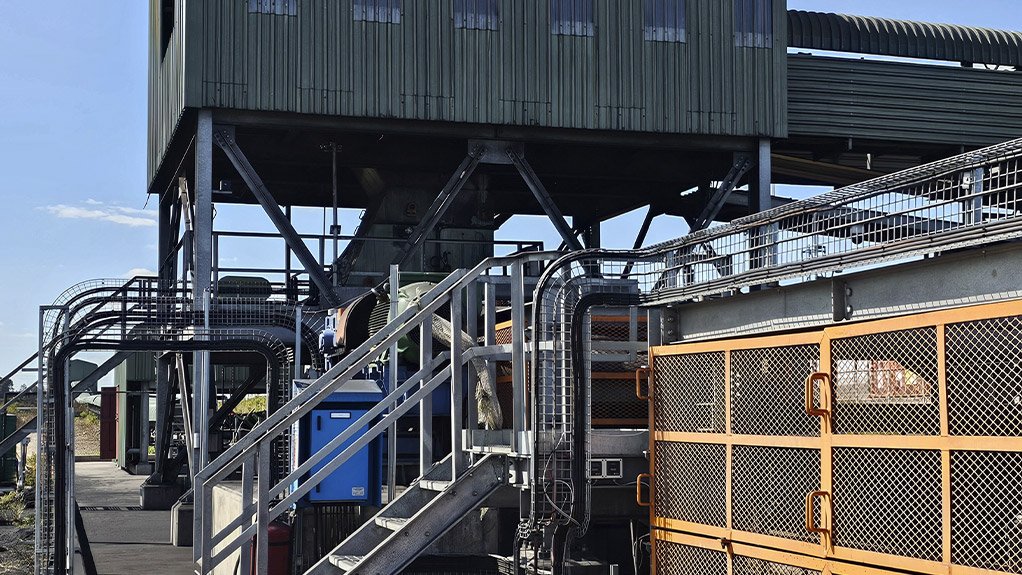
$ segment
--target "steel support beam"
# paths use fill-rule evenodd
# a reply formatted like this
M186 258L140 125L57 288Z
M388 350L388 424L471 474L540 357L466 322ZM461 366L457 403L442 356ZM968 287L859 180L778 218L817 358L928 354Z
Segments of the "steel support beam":
M412 253L423 244L425 240L457 198L466 183L475 170L486 150L484 146L479 145L473 148L457 168L419 223L413 230L397 254L392 263L402 266L406 264Z
M226 419L227 417L258 384L264 381L266 377L265 372L259 372L255 366L251 366L249 376L232 394L211 416L209 426L211 430L217 429Z
M720 212L729 196L734 190L743 176L753 167L753 159L747 154L741 153L735 155L734 162L728 173L713 192L701 213L690 222L690 233L704 229L712 223ZM763 205L770 206L769 201ZM769 182L766 187L769 191Z
M554 225L566 246L570 247L572 251L582 250L583 246L575 236L570 225L566 221L562 213L522 153L510 146L507 151L508 156L550 220Z
M330 280L315 257L301 239L282 211L256 171L238 145L232 127L218 126L215 131L215 142L224 152L270 219L289 247L295 254L329 306L338 306L341 302L334 290Z
M660 309L669 321L665 322L664 342L691 341L743 336L832 325L836 315L853 322L1019 298L1022 292L1017 278L1022 277L1022 247L1017 244L1004 245L958 251L916 261L760 290L755 292ZM843 294L842 298L835 298L835 292Z
M652 223L653 219L662 212L654 204L650 204L646 214L634 240L632 249L637 250L641 248L644 242ZM622 271L621 278L623 279L627 278L634 265L630 261Z

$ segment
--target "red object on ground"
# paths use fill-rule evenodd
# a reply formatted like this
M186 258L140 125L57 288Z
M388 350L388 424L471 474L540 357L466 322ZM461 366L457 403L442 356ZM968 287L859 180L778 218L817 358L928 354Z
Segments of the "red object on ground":
M100 459L105 460L111 460L116 459L117 427L117 396L115 387L103 387L101 391L100 416Z
M267 527L269 543L268 562L268 575L288 575L290 568L290 550L291 530L288 525L272 521ZM257 545L253 544L251 548L251 571L253 575L257 575Z

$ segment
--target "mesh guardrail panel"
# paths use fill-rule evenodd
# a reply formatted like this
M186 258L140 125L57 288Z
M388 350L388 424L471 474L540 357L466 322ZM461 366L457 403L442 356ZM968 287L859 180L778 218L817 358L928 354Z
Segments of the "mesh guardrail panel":
M932 328L880 333L835 340L832 345L833 419L835 433L857 434L938 435L940 431L940 417L937 378L937 351L936 330Z
M726 554L705 549L664 540L657 540L654 548L656 571L657 575L728 575L728 559Z
M1007 453L996 452L961 451L951 453L952 489L951 546L953 563L985 569L1015 573L1022 572L1022 465L1022 452Z
M941 479L941 457L938 451L889 449L835 448L834 453L834 533L835 545L882 553L940 561L942 557Z
M726 473L726 446L713 444L679 443L658 442L655 447L654 460L654 504L660 516L695 523L722 527L726 526L726 486L723 480Z
M806 493L817 490L820 483L820 450L745 446L737 445L733 447L732 518L734 528L745 531L803 541L818 542L819 535L806 531L804 519L804 503ZM819 508L815 516L819 524Z
M732 432L738 434L788 436L820 436L820 426L818 418L810 416L804 410L804 389L803 384L808 374L819 370L819 345L800 345L783 347L736 350L731 353L731 392Z
M955 567L1016 574L1022 569L1022 301L1008 301L828 328L803 334L666 346L653 349L652 399L653 413L652 518L656 527L716 541L723 537L740 544L830 562L856 562L883 572L896 569L928 573L955 572ZM805 573L818 563L793 561L797 567L732 554L731 573ZM822 540L815 530L830 532Z
M950 433L954 435L975 436L1022 436L1022 316L1001 318L948 325L946 329L948 403Z
M656 415L654 422L655 430L662 431L723 433L725 425L724 386L724 355L721 351L703 354L659 356L654 359L654 408Z

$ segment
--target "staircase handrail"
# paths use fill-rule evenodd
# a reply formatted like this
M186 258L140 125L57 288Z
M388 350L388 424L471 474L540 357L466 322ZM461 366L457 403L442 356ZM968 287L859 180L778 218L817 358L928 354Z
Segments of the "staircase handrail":
M564 254L556 251L546 251L487 258L469 271L460 270L453 273L423 295L415 306L411 306L390 321L387 325L356 348L344 358L248 433L240 440L196 474L196 483L222 480L241 465L258 443L277 437L324 400L346 380L360 372L362 368L357 365L364 360L368 363L373 359L372 354L393 344L447 302L455 291L463 289L469 284L493 269L509 267L517 262L527 263L549 261Z

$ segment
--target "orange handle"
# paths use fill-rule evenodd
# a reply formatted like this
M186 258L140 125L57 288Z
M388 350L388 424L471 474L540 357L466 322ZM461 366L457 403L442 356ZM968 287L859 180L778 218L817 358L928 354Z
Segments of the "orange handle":
M830 381L830 374L817 372L812 374L806 379L805 386L805 412L811 416L823 417L829 415L829 410L824 407L815 407L815 389L813 384L817 381L820 381L821 387L825 386L829 387Z
M819 534L826 533L830 530L824 527L819 527L815 525L813 510L813 502L818 498L824 498L829 496L829 493L824 491L814 491L807 494L805 502L805 514L806 529L811 533L817 533Z
M642 401L649 401L650 397L648 394L644 395L642 391L642 383L644 379L648 382L649 375L652 371L647 367L646 367L636 369L635 374L636 389L635 389L637 398Z
M642 500L642 489L644 478L650 481L650 487L652 490L652 485L651 481L652 477L650 473L642 473L637 476L636 483L636 504L642 507L651 507L651 502Z

